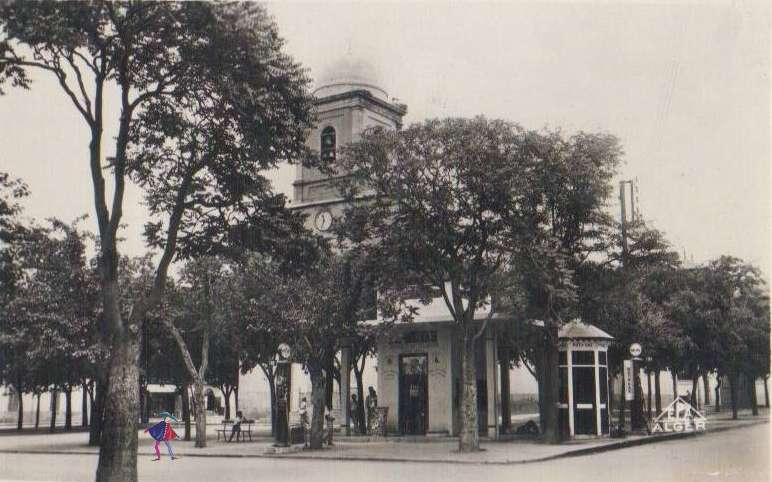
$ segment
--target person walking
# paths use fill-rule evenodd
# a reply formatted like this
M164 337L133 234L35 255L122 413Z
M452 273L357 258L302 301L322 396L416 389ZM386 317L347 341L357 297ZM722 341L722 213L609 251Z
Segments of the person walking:
M156 455L156 458L152 461L156 461L160 460L160 454L159 445L162 441L166 446L171 460L177 459L176 458L173 453L169 440L179 440L180 438L172 428L171 425L171 420L178 421L174 416L167 412L162 412L159 414L162 418L161 422L145 430L145 434L149 432L151 436L155 441L154 447Z

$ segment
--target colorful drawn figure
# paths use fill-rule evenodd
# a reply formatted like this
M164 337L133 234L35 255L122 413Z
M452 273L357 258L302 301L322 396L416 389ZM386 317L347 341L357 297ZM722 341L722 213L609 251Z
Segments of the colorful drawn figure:
M145 430L145 432L149 432L151 436L155 441L154 447L156 455L155 461L160 460L159 444L162 442L166 445L171 460L175 459L169 440L181 439L172 428L171 423L172 420L177 421L175 417L167 412L161 412L159 415L164 419L157 424Z

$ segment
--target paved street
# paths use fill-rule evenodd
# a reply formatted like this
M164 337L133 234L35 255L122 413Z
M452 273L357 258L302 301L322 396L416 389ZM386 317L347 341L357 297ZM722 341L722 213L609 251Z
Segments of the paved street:
M141 481L182 481L215 480L219 482L240 481L370 481L381 482L434 481L451 482L515 480L542 481L572 480L581 481L720 481L759 482L769 480L769 424L761 424L703 436L611 451L593 455L561 459L545 462L506 466L454 465L427 463L402 463L312 460L286 460L251 458L213 458L185 457L175 461L152 462L149 456L140 457L139 469ZM95 455L0 454L0 480L49 481L91 481L96 463Z

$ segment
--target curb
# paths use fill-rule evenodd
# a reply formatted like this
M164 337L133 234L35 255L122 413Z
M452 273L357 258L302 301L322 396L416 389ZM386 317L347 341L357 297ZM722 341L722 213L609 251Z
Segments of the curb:
M519 465L544 462L558 459L583 456L632 447L688 438L694 438L717 433L760 425L768 424L770 420L761 420L755 422L732 426L719 427L707 432L687 432L658 435L634 440L626 440L593 447L576 449L552 455L521 460L486 461L468 460L424 459L375 457L367 456L339 457L322 457L317 455L275 454L266 453L258 454L178 454L180 459L188 457L201 458L226 458L230 459L249 458L256 458L290 460L310 460L336 462L372 462L470 465L491 465L498 466ZM98 452L79 450L64 451L60 450L26 450L0 449L0 453L11 454L77 455L98 455ZM138 452L138 456L153 456L151 452Z

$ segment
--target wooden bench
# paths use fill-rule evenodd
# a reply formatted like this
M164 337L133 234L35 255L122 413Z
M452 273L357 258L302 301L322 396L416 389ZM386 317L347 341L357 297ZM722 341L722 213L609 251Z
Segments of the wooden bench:
M247 436L250 442L252 441L252 425L254 424L254 420L245 420L241 422L240 431L236 433L236 442L245 441L244 437ZM233 420L222 420L222 428L216 430L217 434L217 439L219 442L221 434L225 442L230 442L230 435L232 432Z

